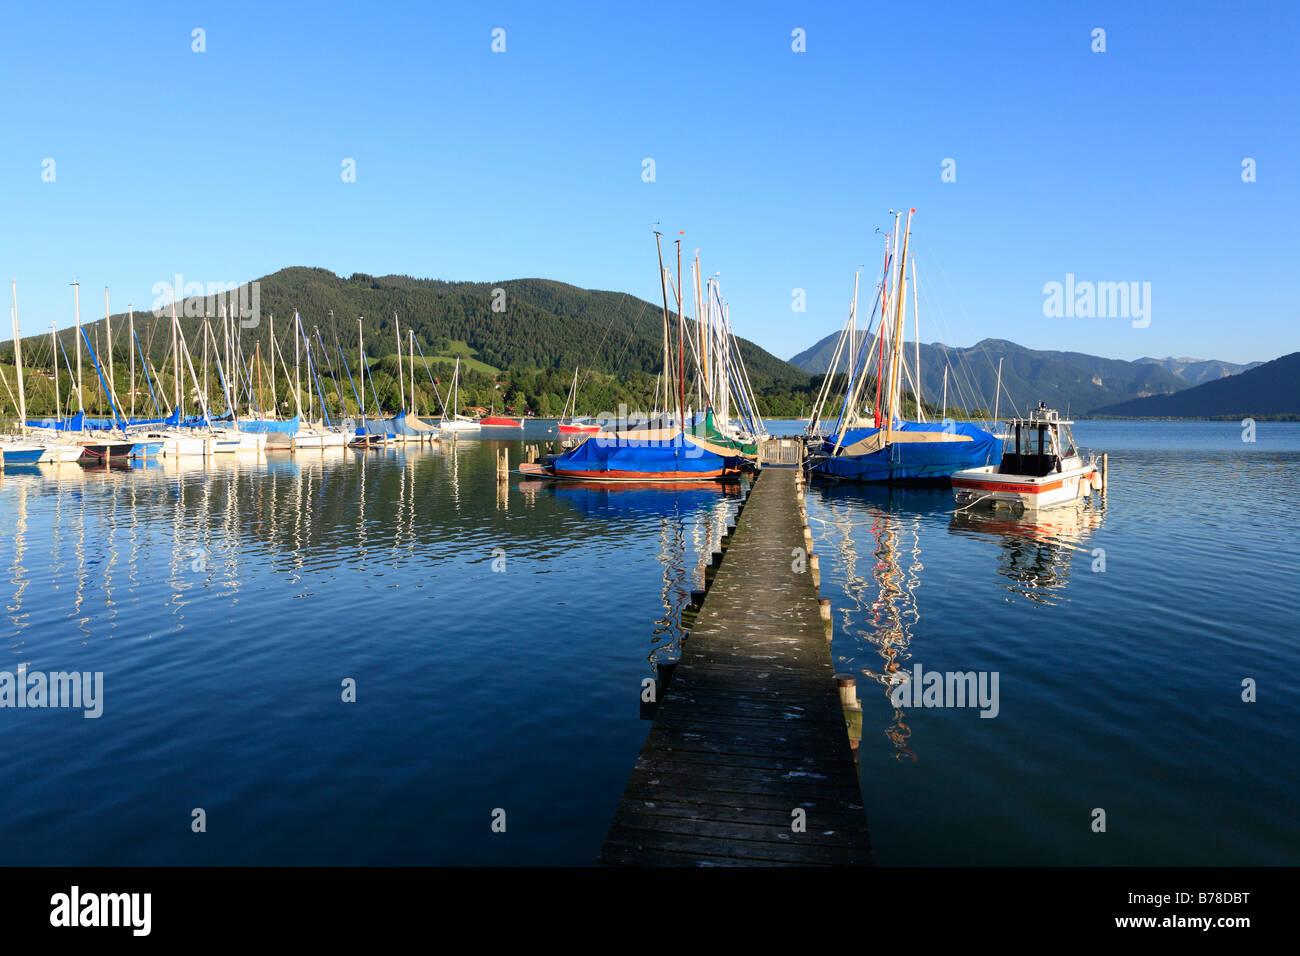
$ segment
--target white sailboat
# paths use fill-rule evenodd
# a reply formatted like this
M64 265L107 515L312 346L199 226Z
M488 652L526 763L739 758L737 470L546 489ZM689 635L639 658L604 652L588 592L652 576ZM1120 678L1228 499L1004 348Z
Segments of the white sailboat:
M452 388L452 399L450 408L444 409L444 414L438 425L439 432L447 433L460 433L472 431L479 431L481 427L478 422L466 416L459 414L458 393L459 357L457 357L453 375Z
M45 453L45 445L27 440L27 429L25 397L21 351L21 339L18 328L15 279L13 286L14 303L11 307L11 315L14 337L14 362L16 370L18 394L17 404L20 418L20 436L7 435L0 439L0 460L5 464L33 464L41 460Z

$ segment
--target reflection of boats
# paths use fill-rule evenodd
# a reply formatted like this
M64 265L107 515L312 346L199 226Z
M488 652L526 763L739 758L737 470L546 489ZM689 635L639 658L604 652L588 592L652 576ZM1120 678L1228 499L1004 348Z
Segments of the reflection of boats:
M1039 603L1050 603L1052 593L1061 590L1068 581L1072 556L1077 552L1083 553L1085 562L1091 554L1084 544L1101 525L1105 513L1099 497L1091 504L1060 507L1045 511L1031 511L1018 516L1005 510L960 510L953 514L949 526L950 533L970 537L995 539L1000 545L999 572L1011 581L1008 589Z
M1025 510L1037 510L1078 501L1101 488L1100 474L1094 456L1084 460L1075 444L1069 422L1040 402L1039 409L1028 417L1010 419L1000 464L962 470L952 475L955 500L960 506L1012 507Z
M844 620L837 632L853 640L842 656L836 645L836 662L856 663L855 649L865 644L879 656L879 663L859 667L861 673L881 686L883 696L890 700L895 688L911 679L906 666L911 657L911 637L920 617L917 593L921 583L920 515L897 511L897 502L910 494L933 498L934 494L923 491L882 493L876 502L858 492L832 486L820 491L827 515L827 532L837 528L841 533L839 577L850 606L843 610ZM892 744L894 759L918 759L910 743L911 732L904 709L894 706L883 732ZM870 555L859 555L854 530L865 525L852 519L866 512ZM865 563L866 575L859 572L859 563Z

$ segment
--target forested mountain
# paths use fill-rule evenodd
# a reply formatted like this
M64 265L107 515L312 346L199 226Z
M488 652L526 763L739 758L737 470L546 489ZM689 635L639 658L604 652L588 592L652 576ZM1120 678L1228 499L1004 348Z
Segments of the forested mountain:
M318 330L328 355L317 355L327 379L337 379L351 396L338 348L355 371L359 315L381 402L387 409L400 406L395 312L401 328L403 358L407 357L407 330L412 328L436 378L445 383L457 354L463 358L461 403L547 415L560 414L575 366L584 370L579 412L614 409L622 402L635 409L653 404L654 381L662 365L662 307L623 293L583 289L551 280L523 279L483 284L355 273L346 279L320 268L293 267L258 279L260 316L256 325L238 331L245 356L261 355L264 368L273 360L269 347L271 327L288 367L294 362L293 314L298 311L313 341ZM765 412L790 415L806 404L809 375L742 338L740 350ZM158 372L163 397L170 395L170 301L155 316L152 304L135 312L135 326L140 345ZM23 339L25 364L28 369L65 369L76 345L72 328L58 332L58 356L48 334ZM197 296L177 303L180 323L197 368L203 363L202 315L210 313L219 340L218 305ZM130 360L126 313L112 316L114 368L125 369ZM436 403L423 360L417 355L417 404ZM104 321L83 313L83 325L92 343L105 341ZM54 397L43 395L39 375L33 383L34 408ZM84 374L87 393L98 387L88 363ZM0 348L4 361L12 361L12 345ZM251 300L246 288L229 299ZM220 395L215 373L210 378L210 390ZM140 383L138 396L152 402Z
M1135 418L1180 418L1265 419L1269 418L1292 419L1300 418L1300 351L1279 358L1243 372L1165 396L1155 396L1117 404L1097 409L1094 414L1100 417Z

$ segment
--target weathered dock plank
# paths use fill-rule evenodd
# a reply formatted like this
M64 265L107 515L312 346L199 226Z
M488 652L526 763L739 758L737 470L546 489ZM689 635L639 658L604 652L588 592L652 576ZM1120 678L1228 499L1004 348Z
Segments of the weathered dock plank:
M598 858L602 864L709 866L760 865L870 865L873 861L859 783L812 575L796 568L794 549L804 547L803 524L797 504L795 469L767 467L756 480L683 649ZM801 810L804 828L793 826Z

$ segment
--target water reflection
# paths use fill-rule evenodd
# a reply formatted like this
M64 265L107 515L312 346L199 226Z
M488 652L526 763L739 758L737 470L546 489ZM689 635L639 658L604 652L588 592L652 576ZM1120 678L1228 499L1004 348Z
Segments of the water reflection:
M1037 603L1051 606L1059 601L1070 577L1072 560L1076 553L1082 553L1081 560L1091 563L1093 556L1085 544L1101 525L1105 512L1104 501L1099 497L1094 502L1051 509L1040 513L1017 516L968 510L954 513L949 526L951 534L993 539L999 543L998 572L1007 579L1006 590Z
M892 690L911 679L913 646L922 624L921 586L926 567L922 552L942 545L935 536L943 527L952 535L997 543L999 572L1009 592L1047 606L1062 599L1076 551L1087 563L1094 559L1086 544L1102 523L1106 509L1103 500L1018 517L970 510L954 513L948 493L846 486L818 487L812 519L836 562L826 584L840 593L832 597L836 613L835 644L837 667L853 670L875 683L890 709L882 733L889 742L890 755L898 760L918 760L906 709L893 706ZM978 573L979 553L962 552L960 560ZM941 604L948 595L935 593L934 604Z
M847 637L852 652L844 662L857 663L861 674L875 681L887 702L894 687L910 678L906 670L914 630L921 617L917 597L924 565L921 559L920 514L899 508L907 494L872 491L863 496L860 489L829 487L822 490L824 534L839 551L839 582L848 601L839 607L840 621L835 634ZM917 760L910 743L911 731L903 709L891 707L891 717L882 731L890 743L895 759ZM867 651L865 664L857 662L859 651Z
M545 493L575 509L586 520L652 522L657 531L662 615L654 623L647 660L652 677L659 663L677 660L681 652L681 642L687 628L682 621L693 591L704 588L704 571L714 551L719 549L729 521L745 492L743 483L707 481L680 483L669 486L652 483L624 483L529 481L520 483L520 489L529 494Z

